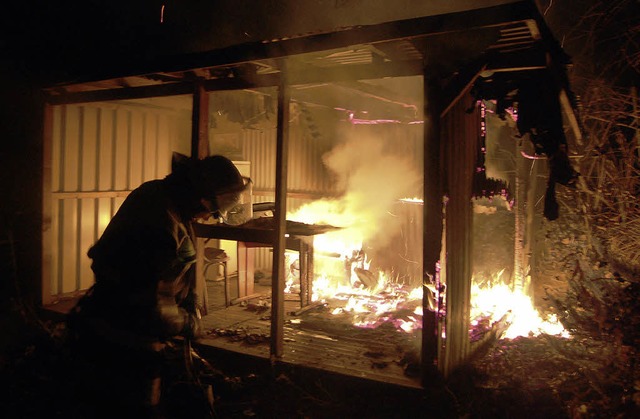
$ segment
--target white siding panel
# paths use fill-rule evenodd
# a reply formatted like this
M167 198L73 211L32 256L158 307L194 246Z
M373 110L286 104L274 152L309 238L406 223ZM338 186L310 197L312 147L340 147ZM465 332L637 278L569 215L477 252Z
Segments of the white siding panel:
M53 248L49 250L52 256L50 282L52 295L59 295L85 289L91 286L94 280L87 252L104 231L113 216L126 198L127 193L145 181L164 177L170 172L171 152L175 150L188 152L190 145L190 112L171 110L171 99L163 99L164 109L134 105L123 102L96 103L80 105L63 105L54 107L51 138L52 160L51 232Z
M97 134L99 141L99 147L97 151L98 155L98 190L103 191L112 190L114 185L114 170L113 172L115 146L114 135L114 125L115 121L114 116L115 112L111 107L104 109L98 109L98 119L99 129Z
M157 159L157 171L155 175L156 178L161 178L170 173L172 151L168 120L168 118L164 115L160 115L157 119L157 134L158 138Z
M79 239L80 243L76 253L79 260L79 285L80 289L85 289L89 287L93 284L93 273L90 266L90 260L87 255L88 249L92 246L96 239L95 234L96 212L95 199L81 199L80 218L80 235Z
M53 201L51 217L52 217L51 230L52 243L51 256L50 287L52 295L60 294L60 286L59 282L60 276L60 262L61 254L60 256L61 247L59 238L61 237L60 230L60 211L63 201L59 200Z
M148 181L156 178L157 174L157 150L158 146L157 129L157 115L150 113L145 113L143 123L143 181Z
M66 106L60 106L58 107L54 107L53 111L52 136L52 179L52 183L51 188L52 192L61 191L61 166L62 144L63 120L66 110Z
M128 130L129 130L129 171L128 188L126 189L132 190L139 186L142 182L143 160L143 114L138 109L131 111Z
M97 209L96 207L97 214L96 237L100 237L106 228L108 224L112 217L112 198L98 198L97 201Z
M264 189L271 190L275 189L275 168L276 146L276 131L274 129L265 131L251 130L244 130L242 134L243 148L246 154L243 159L251 162L251 177L254 182L254 188L264 190Z
M129 172L128 168L129 152L129 130L130 112L123 108L117 108L115 114L116 121L115 128L115 146L114 167L114 190L126 190L128 186L128 178Z
M61 222L61 233L59 250L61 258L60 263L61 265L59 283L61 284L59 292L66 293L72 292L78 289L78 262L77 258L78 240L78 231L77 227L78 215L78 200L74 199L64 199L62 203L60 218Z
M66 109L62 138L61 170L62 174L62 191L77 191L79 184L78 179L79 161L80 141L81 109L77 106L68 106Z
M81 175L79 185L79 190L86 191L96 190L97 182L97 166L98 128L98 110L94 107L84 107L82 122L81 149L81 156L80 165Z
M124 197L118 197L113 199L112 212L112 216L116 214L118 210L126 198Z

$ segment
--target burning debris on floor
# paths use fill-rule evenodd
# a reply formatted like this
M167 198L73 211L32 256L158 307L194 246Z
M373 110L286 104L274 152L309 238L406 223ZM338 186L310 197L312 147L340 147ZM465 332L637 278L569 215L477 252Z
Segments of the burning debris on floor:
M586 251L580 223L564 214L554 224L539 232L550 241L537 282L533 283L536 306L543 315L556 314L571 338L543 334L509 339L496 335L493 345L487 346L468 367L453 375L441 386L426 390L424 397L431 400L430 405L419 397L380 392L377 398L366 397L366 403L354 395L364 391L358 383L347 391L320 379L299 381L294 375L284 374L271 375L258 369L247 371L226 360L212 359L213 366L222 370L213 387L216 413L222 417L250 417L276 415L283 417L327 417L339 415L356 414L378 417L409 412L415 415L433 413L432 417L515 417L525 415L539 417L637 417L640 413L640 367L638 357L640 307L638 280L633 274L626 274ZM1 383L6 390L0 400L0 409L10 417L16 412L24 417L61 416L77 416L82 408L72 397L70 375L57 344L61 329L56 322L25 322L31 315L23 310L10 317L22 319L19 327L3 328L6 342L14 343L3 352ZM371 370L382 370L398 366L408 375L418 373L419 358L404 341L397 343L393 352L372 343L408 337L387 322L375 328L359 328L350 322L338 322L331 312L337 307L330 302L315 305L291 318L290 329L295 325L300 334L286 339L333 338L348 327L350 337L369 341L369 348L360 354L366 359ZM268 331L239 327L213 331L223 338L259 345L267 345ZM269 315L269 300L247 301L243 309L259 317ZM476 327L489 327L492 323L487 320ZM352 318L352 314L343 311L339 316Z
M418 417L437 410L435 417L514 417L526 415L541 417L640 417L640 366L637 353L640 341L640 287L637 275L615 267L604 254L591 251L597 239L584 232L584 221L567 209L554 224L546 223L540 233L546 243L532 286L534 299L524 304L514 287L504 290L498 274L479 280L475 303L480 303L484 294L493 306L493 318L481 311L472 319L470 337L472 343L481 342L469 363L444 381L428 385L422 396L438 399L425 406L424 399L385 395L376 400L352 396L366 393L361 383L341 393L335 388L327 389L322 380L302 382L292 375L254 370L242 374L237 364L216 359L211 360L215 367L223 368L213 385L217 412L221 417L279 416L283 417L358 416L386 417L405 413L398 405L405 407ZM399 275L389 275L371 266L364 252L348 253L346 258L329 258L343 277L338 286L327 288L330 278L314 277L314 302L286 313L284 344L307 346L312 341L324 341L325 358L339 359L348 365L355 362L350 356L357 355L367 371L382 372L395 368L408 377L419 378L422 307L422 286L403 283ZM77 416L78 408L70 390L70 364L58 362L63 358L58 346L59 327L41 322L24 323L21 319L20 327L3 328L5 341L13 343L0 360L0 385L9 389L0 399L0 413L18 414L25 417L57 416ZM208 336L255 348L269 345L271 304L270 298L244 300L239 307L260 322L261 327L240 323L227 327L208 329ZM496 245L490 250L486 239L479 248L482 261L498 262L504 266L512 265L507 249ZM541 321L514 335L507 333L516 323L513 318L521 315L514 307L530 309L523 317ZM513 241L508 229L491 224L486 232L479 228L480 236ZM347 338L354 351L336 355L331 346ZM567 334L541 329L540 325L552 318ZM299 264L288 258L291 275L299 277ZM503 313L495 310L496 302L512 301ZM291 281L289 297L300 293L300 286ZM496 211L501 222L509 222L510 213ZM475 268L493 273L494 269L479 262ZM619 248L626 244L614 241Z
M565 337L543 333L536 336L497 339L472 361L465 378L453 377L449 384L463 411L472 412L475 417L512 417L519 416L580 418L601 417L637 417L640 413L640 365L638 361L638 349L640 345L640 281L635 273L611 266L604 254L591 250L604 247L605 237L592 237L584 230L581 215L568 210L557 221L545 224L541 233L546 243L536 280L532 283L535 306L542 315L555 315L569 335ZM566 202L571 202L572 196L560 196Z

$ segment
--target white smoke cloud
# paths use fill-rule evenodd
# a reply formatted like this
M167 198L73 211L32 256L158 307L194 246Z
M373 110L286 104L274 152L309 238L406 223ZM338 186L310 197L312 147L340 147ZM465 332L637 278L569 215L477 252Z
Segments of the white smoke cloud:
M323 223L343 227L345 229L331 235L334 240L339 236L343 236L342 241L353 243L344 246L357 246L357 241L364 242L374 239L377 246L383 246L388 239L390 230L396 221L391 214L394 205L401 198L414 197L421 187L422 175L413 165L412 156L403 155L394 149L393 142L399 139L385 139L368 134L362 136L358 130L349 129L343 138L345 140L323 156L323 161L330 172L334 174L338 187L345 192L340 199L323 199L306 205L289 218L310 223Z

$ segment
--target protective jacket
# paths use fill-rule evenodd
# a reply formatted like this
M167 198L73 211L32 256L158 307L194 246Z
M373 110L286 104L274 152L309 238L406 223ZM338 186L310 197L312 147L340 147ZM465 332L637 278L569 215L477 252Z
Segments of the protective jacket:
M88 255L92 260L92 269L95 275L95 284L78 304L71 316L70 324L80 333L87 328L92 329L91 334L97 338L132 346L141 349L175 335L183 333L193 325L189 322L195 314L197 298L192 275L187 274L189 268L195 261L195 249L190 222L194 199L189 199L187 188L169 177L144 183L129 195L94 246L89 250Z

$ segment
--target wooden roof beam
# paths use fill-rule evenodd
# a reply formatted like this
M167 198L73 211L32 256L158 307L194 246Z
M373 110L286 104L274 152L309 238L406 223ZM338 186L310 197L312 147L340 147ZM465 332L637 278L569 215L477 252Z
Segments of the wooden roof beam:
M370 79L416 75L422 75L422 63L417 61L410 61L406 62L388 62L364 65L347 65L330 68L298 68L298 71L289 75L288 85L324 82L334 82L365 79ZM180 82L146 86L106 89L59 94L59 88L50 88L50 95L46 98L47 103L54 105L116 100L138 99L145 98L189 94L193 93L193 82ZM202 81L204 89L208 91L235 90L264 87L273 87L278 85L279 73L271 74L250 74L245 76L206 80Z
M519 22L529 22L538 12L530 1L522 1L492 7L418 18L372 25L362 26L314 35L268 42L255 42L231 46L214 50L170 57L158 57L154 60L145 59L136 63L128 61L126 67L104 67L100 69L101 73L90 75L84 81L111 79L125 75L136 75L160 72L174 72L219 66L232 65L271 58L281 58L301 54L343 48L354 45L370 44L466 31L476 28L498 27Z

